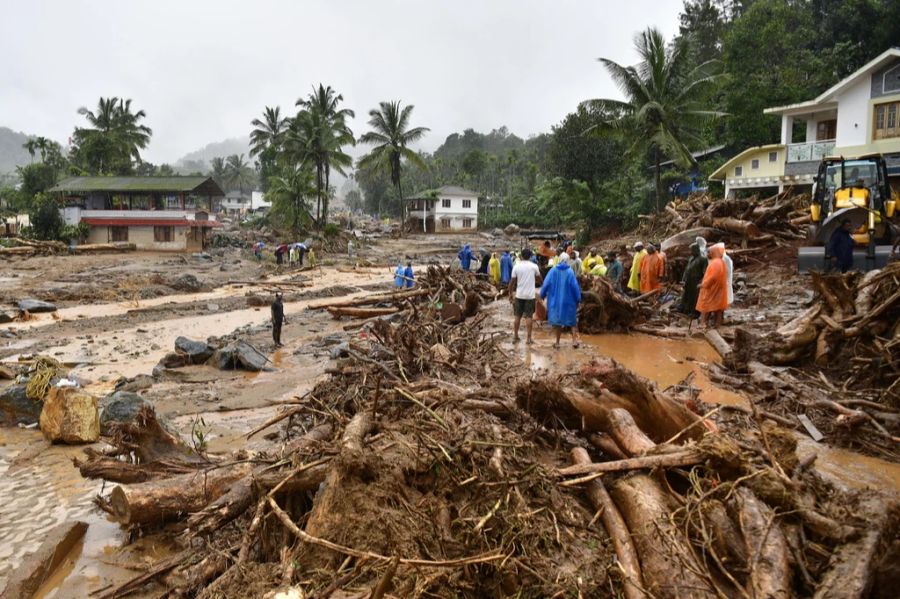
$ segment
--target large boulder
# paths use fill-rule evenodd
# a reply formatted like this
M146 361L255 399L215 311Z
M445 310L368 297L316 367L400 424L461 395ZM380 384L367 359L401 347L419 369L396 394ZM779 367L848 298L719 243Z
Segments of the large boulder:
M168 369L171 368L179 368L188 364L188 357L184 354L177 352L169 352L160 359L158 366Z
M69 444L86 443L92 443L99 439L101 426L97 399L79 388L73 387L52 387L49 394L43 403L43 408L40 415L40 428L45 438L52 442L60 442Z
M25 385L14 385L3 389L0 393L0 424L7 425L31 425L37 423L41 412L42 403L27 398Z
M504 228L504 232L507 236L511 237L519 235L521 230L519 226L513 223L511 223Z
M17 314L6 311L0 311L0 324L10 323L16 320Z
M58 311L56 305L49 302L35 299L23 299L18 302L18 306L19 310L31 313L52 312Z
M242 341L236 341L216 351L210 359L209 364L221 370L232 370L237 369L251 371L259 371L264 369L267 361L266 356L250 345Z
M195 341L185 337L180 336L175 339L175 346L176 352L186 355L190 364L200 364L206 362L213 355L214 351L207 343L200 341Z
M198 280L196 276L186 273L181 275L169 283L169 286L179 291L192 292L198 292L203 290L204 286L202 282Z
M134 421L141 408L146 406L152 409L152 404L140 395L136 393L125 391L117 391L99 400L101 433L108 436L111 432L111 426L115 423L129 423Z

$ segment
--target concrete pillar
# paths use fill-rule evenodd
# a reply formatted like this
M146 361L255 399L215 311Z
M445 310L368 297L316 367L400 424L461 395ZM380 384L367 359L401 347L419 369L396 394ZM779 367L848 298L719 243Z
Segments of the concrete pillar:
M781 143L785 145L792 143L792 137L794 117L783 114L782 118Z

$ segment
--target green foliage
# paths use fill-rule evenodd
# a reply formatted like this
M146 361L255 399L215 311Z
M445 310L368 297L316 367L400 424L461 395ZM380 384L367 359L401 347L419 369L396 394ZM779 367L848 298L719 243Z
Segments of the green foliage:
M28 213L32 235L34 239L47 240L55 240L60 238L63 230L64 222L59 210L59 204L51 195L44 193L39 193L33 197Z
M283 230L289 230L294 233L299 233L314 222L309 199L316 196L317 190L313 182L313 174L311 165L301 165L293 167L285 167L281 174L270 179L266 197L271 201L270 222Z
M74 145L71 156L73 162L82 170L92 175L129 175L133 173L135 165L141 162L140 151L147 147L153 131L139 122L147 116L143 109L133 112L131 106L132 100L114 97L106 98L101 97L98 102L97 109L93 111L83 107L77 111L88 120L89 127L77 127L73 134Z
M583 104L578 107L577 111L566 116L560 124L554 127L548 146L546 169L554 175L569 179L576 179L588 183L591 189L595 190L619 171L623 164L624 143L612 136L592 134L591 131L603 125L604 117Z
M84 222L80 222L75 225L64 225L60 230L59 239L62 241L76 240L78 242L82 242L86 240L90 233L90 225Z
M243 154L238 155L236 154L227 157L224 162L222 176L228 190L238 190L243 194L244 190L252 187L256 180L256 174L254 170L244 158Z
M324 236L327 238L337 237L340 233L340 227L335 223L326 223L326 224L323 230Z

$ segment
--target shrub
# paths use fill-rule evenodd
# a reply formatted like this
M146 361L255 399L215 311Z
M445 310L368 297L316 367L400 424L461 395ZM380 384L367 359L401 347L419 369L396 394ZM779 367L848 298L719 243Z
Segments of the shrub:
M39 193L34 196L29 212L29 217L33 238L43 240L55 240L60 238L64 226L64 222L60 212L58 202L51 196L45 193Z
M334 237L340 234L340 228L337 224L333 223L327 223L324 228L323 233L326 238Z

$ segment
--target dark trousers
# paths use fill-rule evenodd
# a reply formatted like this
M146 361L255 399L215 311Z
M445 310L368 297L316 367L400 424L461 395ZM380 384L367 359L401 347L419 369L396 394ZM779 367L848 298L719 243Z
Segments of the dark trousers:
M276 344L281 344L281 336L282 322L273 323L273 339Z

